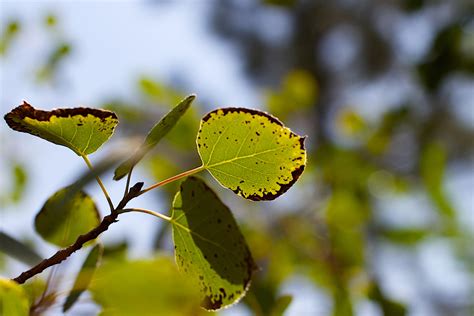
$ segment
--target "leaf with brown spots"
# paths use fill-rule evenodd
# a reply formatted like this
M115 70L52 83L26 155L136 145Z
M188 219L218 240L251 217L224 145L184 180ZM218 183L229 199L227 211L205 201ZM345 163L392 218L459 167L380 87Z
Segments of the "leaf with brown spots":
M203 297L202 306L209 310L217 310L235 303L244 296L250 284L251 277L256 267L248 247L229 209L223 204L212 190L200 179L193 177L189 177L181 185L181 189L175 197L173 204L173 210L171 222L173 226L173 238L175 246L175 253L176 261L180 270L200 288Z
M209 113L202 119L197 138L198 149L204 168L208 170L219 183L245 198L253 200L273 200L288 190L296 181L304 170L306 162L306 152L304 146L305 137L299 136L286 127L276 118L264 112L243 108L222 108Z
M25 102L5 115L4 117L9 127L17 131L31 134L56 144L67 147L74 151L77 155L84 156L94 152L111 137L118 122L118 119L114 112L99 109L83 108L65 108L48 111L38 110Z

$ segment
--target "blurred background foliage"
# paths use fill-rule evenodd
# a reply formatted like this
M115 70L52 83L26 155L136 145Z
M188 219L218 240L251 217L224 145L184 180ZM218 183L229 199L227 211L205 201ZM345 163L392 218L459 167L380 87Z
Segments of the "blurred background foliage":
M307 135L308 165L303 176L284 201L258 204L229 198L260 269L256 275L249 292L236 313L264 315L305 315L304 303L317 311L307 315L473 315L474 231L473 187L463 187L462 203L453 203L452 191L447 190L447 175L457 171L472 178L474 146L474 6L471 1L385 0L344 1L294 0L240 1L214 1L209 9L208 31L237 53L245 68L245 77L261 96L262 108L275 115L296 131ZM157 120L190 91L186 83L160 80L144 73L130 89L136 92L137 98L111 97L102 101L102 106L116 112L121 120L119 137L142 137ZM198 100L161 144L141 165L143 173L158 181L197 165L199 160L194 148L199 119L212 106L198 96ZM54 85L74 48L58 21L62 17L47 13L42 28L50 34L49 49L37 71L37 83ZM2 207L21 200L28 178L26 160L7 153L14 145L5 140L9 135L4 134L2 155L12 170L4 174L9 184L1 196ZM24 30L21 20L3 21L0 51L6 62L11 47ZM104 254L106 262L126 262L129 249L126 240L118 240L116 244L106 244ZM162 224L153 234L155 251L170 251L169 228ZM156 195L168 202L177 190L177 184L171 184ZM302 310L291 309L299 294L305 297ZM426 260L423 254L439 246L447 251L431 253ZM457 279L454 291L438 284L452 283L451 278ZM149 0L145 5L159 7L167 2ZM456 275L443 274L445 261ZM297 285L291 292L293 297L286 295L292 283ZM458 206L467 204L468 210L461 211ZM218 195L227 196L227 192L218 189ZM309 291L301 285L310 282ZM127 263L136 267L141 263Z

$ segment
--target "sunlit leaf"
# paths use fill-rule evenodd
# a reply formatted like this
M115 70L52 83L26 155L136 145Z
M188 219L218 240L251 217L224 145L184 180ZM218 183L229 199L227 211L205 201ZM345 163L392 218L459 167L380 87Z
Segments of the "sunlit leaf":
M22 287L15 282L7 279L0 278L0 315L11 316L25 316L29 315L29 308L28 299L26 294Z
M118 180L122 178L127 174L128 174L131 168L142 159L145 154L155 147L158 143L176 124L189 107L196 96L194 95L190 95L184 99L174 108L161 119L150 131L142 145L132 157L120 165L115 171L114 176L114 180Z
M205 313L199 306L199 295L192 283L184 276L177 271L176 266L171 259L163 257L162 258L146 261L120 262L107 262L99 267L93 278L90 288L94 301L103 307L101 315L108 316L151 315L164 316L201 315Z
M100 221L99 213L94 202L91 197L82 191L76 192L73 196L69 196L70 187L66 187L58 191L48 199L38 214L35 219L35 226L36 230L43 239L51 243L61 247L68 246L74 242L78 236L89 231L98 225Z
M73 286L63 306L63 312L65 312L71 308L79 298L82 293L87 289L92 279L94 273L98 265L102 255L103 249L102 244L97 244L89 253L84 262L77 276Z
M5 115L5 119L8 125L14 130L31 134L37 136L46 140L69 148L79 155L86 155L94 152L105 142L111 137L118 122L117 116L112 112L104 110L87 108L69 108L57 109L50 111L37 110L25 102Z
M245 293L249 286L252 274L256 267L244 238L241 233L230 211L204 182L194 177L190 177L181 184L181 190L177 194L173 203L172 221L176 260L181 271L198 286L204 298L202 304L206 309L215 310L228 306L238 301Z
M8 255L27 264L28 265L33 266L37 264L43 260L36 252L28 246L5 233L0 231L0 252L6 253Z
M273 200L288 190L296 181L303 171L306 163L306 152L304 146L304 138L294 133L286 127L277 119L264 112L242 108L223 108L208 113L202 120L197 139L198 150L204 166L220 184L232 190L245 198L253 200Z

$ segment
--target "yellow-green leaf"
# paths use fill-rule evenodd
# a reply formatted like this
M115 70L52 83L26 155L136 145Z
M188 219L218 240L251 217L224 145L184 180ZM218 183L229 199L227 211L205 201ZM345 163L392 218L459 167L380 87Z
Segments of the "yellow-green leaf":
M282 316L287 309L291 303L293 298L291 295L283 295L279 297L278 297L273 306L271 310L271 316Z
M198 286L203 297L202 306L209 310L217 310L235 303L244 296L249 286L252 274L256 267L248 247L230 211L204 182L194 177L189 177L181 185L181 189L174 198L172 219L176 261L181 271Z
M119 180L129 173L132 167L138 163L144 156L148 152L155 147L164 136L169 133L190 106L193 101L196 97L195 95L190 95L184 99L161 119L150 131L142 145L133 156L121 164L115 171L114 176L114 180Z
M191 282L177 271L176 265L168 257L162 257L157 259L146 261L116 262L110 261L99 267L90 286L90 291L95 302L102 306L102 311L100 315L107 316L152 315L163 316L204 315L204 311L199 306L199 295Z
M61 247L65 247L70 245L76 240L79 235L86 233L95 227L100 223L99 213L95 204L91 197L82 191L76 191L71 187L67 187L58 191L48 199L38 214L35 219L35 226L36 230L43 239L51 243Z
M29 305L28 298L23 288L15 282L7 279L0 278L0 315L11 316L25 316L29 315Z
M87 289L92 279L94 273L98 265L102 255L103 251L103 247L101 244L97 244L89 253L84 262L77 276L73 286L63 306L63 313L70 309L79 298L82 293Z
M197 139L198 150L203 163L203 167L208 170L219 183L245 198L253 200L273 200L288 190L296 181L304 170L306 162L306 152L304 146L304 137L299 136L286 127L276 118L264 112L242 108L222 108L210 112L201 120L201 124Z
M5 115L5 119L8 125L14 130L31 134L56 144L67 147L74 151L78 155L87 155L94 152L111 137L118 122L117 116L113 112L99 109L83 108L65 108L48 111L38 110L25 102Z
M421 154L420 162L421 176L428 193L430 197L437 207L441 214L443 216L451 221L455 214L455 211L452 206L450 201L447 196L443 184L445 171L446 167L447 153L445 148L439 143L434 142L426 145Z

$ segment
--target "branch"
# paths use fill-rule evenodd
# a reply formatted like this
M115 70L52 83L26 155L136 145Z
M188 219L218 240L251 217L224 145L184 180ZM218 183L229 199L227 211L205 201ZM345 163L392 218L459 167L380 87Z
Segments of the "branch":
M117 220L118 213L114 212L113 214L108 215L103 218L102 222L98 226L87 233L79 236L75 242L70 246L66 248L62 249L57 252L52 256L42 261L37 265L30 269L22 273L17 277L13 279L15 281L20 284L24 283L29 279L37 274L41 273L43 271L47 268L60 263L69 257L73 253L78 250L81 249L84 244L85 243L94 239L98 237L102 232L106 231L111 224Z
M123 209L129 201L138 195L143 185L143 182L139 182L132 187L127 195L123 198L115 209L113 209L112 213L104 217L100 224L98 226L87 233L78 237L74 244L58 251L52 256L42 261L38 264L30 269L22 273L17 277L12 280L20 284L24 284L27 280L40 273L49 267L53 266L60 263L69 257L73 253L81 248L86 243L97 238L102 233L107 230L112 223L116 222L119 214L119 210Z

